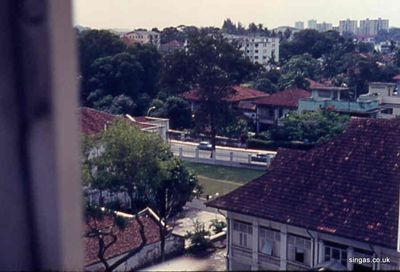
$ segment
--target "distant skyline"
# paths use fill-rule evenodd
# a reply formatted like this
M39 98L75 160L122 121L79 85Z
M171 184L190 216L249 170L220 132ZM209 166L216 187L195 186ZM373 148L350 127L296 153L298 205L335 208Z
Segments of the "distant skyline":
M250 22L261 23L270 29L280 26L294 26L295 21L304 21L306 28L308 19L315 19L320 22L325 21L337 26L339 21L347 18L361 20L367 18L373 19L378 18L389 19L391 27L400 25L400 0L74 0L74 24L95 28L120 28L127 29L156 27L160 29L169 26L188 25L221 27L224 19L229 18L236 23L240 22L247 26Z

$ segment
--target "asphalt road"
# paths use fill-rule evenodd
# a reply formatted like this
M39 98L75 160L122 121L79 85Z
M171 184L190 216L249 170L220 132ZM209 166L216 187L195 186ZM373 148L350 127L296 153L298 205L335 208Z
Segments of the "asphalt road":
M269 154L274 155L277 153L272 151L258 150L254 150L237 148L217 146L216 149L216 160L230 161L231 152L233 155L233 161L238 162L245 163L249 163L249 155L260 153L265 154ZM177 141L171 141L171 149L175 155L179 155L179 149L182 148L182 155L185 157L196 157L196 148L198 143L183 142ZM211 157L211 151L199 150L199 158L202 158L206 159Z

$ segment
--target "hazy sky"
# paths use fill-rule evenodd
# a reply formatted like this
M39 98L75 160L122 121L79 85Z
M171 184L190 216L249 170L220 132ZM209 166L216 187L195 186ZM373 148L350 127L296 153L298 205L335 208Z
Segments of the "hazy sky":
M270 28L285 25L293 25L296 20L306 21L313 18L319 21L326 21L337 25L339 20L348 18L359 19L380 17L390 19L390 26L400 26L400 0L73 0L74 4L75 24L97 28L148 28L157 27L161 29L166 26L190 25L203 26L221 26L224 18L230 18L235 22L240 21L246 25L251 22L261 23Z

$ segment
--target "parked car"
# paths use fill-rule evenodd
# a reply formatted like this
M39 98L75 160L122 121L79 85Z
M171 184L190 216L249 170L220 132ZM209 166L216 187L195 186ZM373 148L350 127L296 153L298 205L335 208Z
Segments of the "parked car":
M209 142L205 141L202 141L204 142L200 142L197 147L197 149L202 150L212 151L213 149L212 150L212 146Z
M253 154L251 155L251 159L252 161L261 162L268 162L269 156L268 154L256 153L258 154Z

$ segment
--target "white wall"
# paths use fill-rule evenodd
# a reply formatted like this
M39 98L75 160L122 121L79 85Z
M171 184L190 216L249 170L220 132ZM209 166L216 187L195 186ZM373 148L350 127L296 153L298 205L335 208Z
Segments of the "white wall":
M158 260L161 256L161 252L160 241L146 246L137 254L129 259L124 263L116 268L116 271L129 271L133 269L137 269L150 264ZM165 255L177 254L184 251L184 239L180 237L174 235L170 235L166 240L165 249ZM104 268L103 263L99 263L85 267L85 270L90 271L96 271ZM110 265L126 254L122 254L109 260Z

